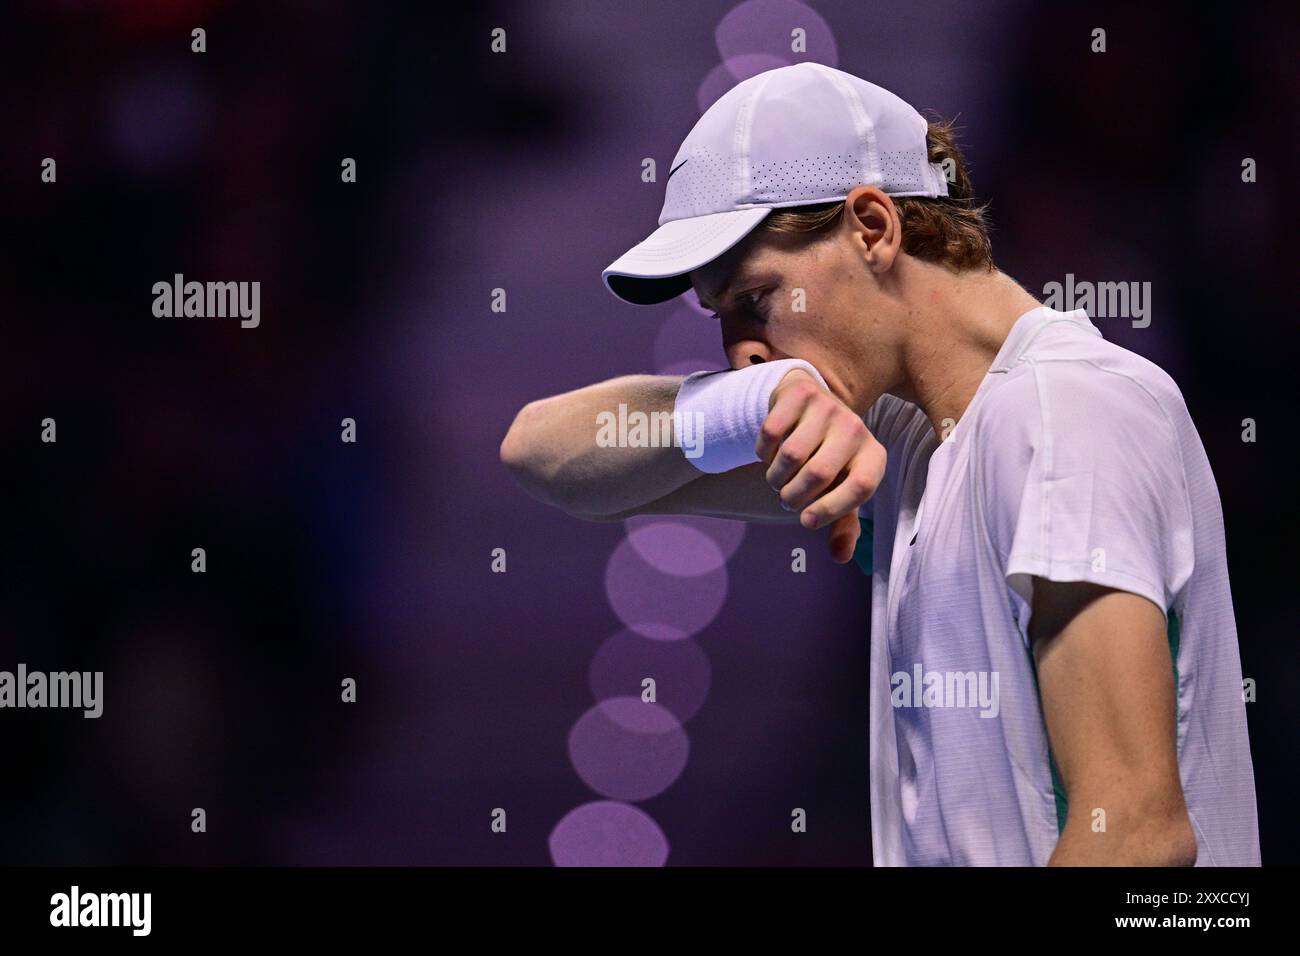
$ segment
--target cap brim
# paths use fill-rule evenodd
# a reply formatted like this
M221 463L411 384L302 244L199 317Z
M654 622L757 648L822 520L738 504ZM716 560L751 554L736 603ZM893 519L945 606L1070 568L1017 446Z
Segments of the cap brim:
M657 304L679 296L691 287L689 272L709 263L741 241L772 210L768 207L755 207L728 211L667 222L602 271L602 278L607 288L617 297L632 304L643 305Z

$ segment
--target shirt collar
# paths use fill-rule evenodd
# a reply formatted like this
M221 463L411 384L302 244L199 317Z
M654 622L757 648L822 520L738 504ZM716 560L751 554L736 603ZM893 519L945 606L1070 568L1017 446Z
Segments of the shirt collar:
M1045 306L1039 306L1021 315L1014 323L989 369L990 373L1008 371L1015 365L1032 342L1043 329L1056 322L1067 321L1082 325L1094 335L1101 336L1101 332L1091 321L1085 309L1080 309L1064 312Z

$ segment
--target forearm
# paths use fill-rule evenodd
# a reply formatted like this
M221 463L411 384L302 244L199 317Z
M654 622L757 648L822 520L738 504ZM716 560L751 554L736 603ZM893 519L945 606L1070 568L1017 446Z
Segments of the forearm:
M796 521L807 529L828 528L832 559L841 564L851 560L860 533L859 510L883 479L887 455L857 414L829 392L818 370L801 359L785 359L728 371L703 371L689 377L627 376L532 403L521 410L501 444L501 457L527 491L539 500L590 520L617 520L636 514L695 514L754 521ZM617 436L611 436L610 421L618 422Z
M664 445L659 427L647 428L646 437L656 439L655 444L608 443L600 441L602 413L618 420L622 404L627 414L642 413L653 424L672 414L682 376L627 375L527 404L518 414L501 445L501 457L525 490L539 500L579 516L604 516L627 512L671 493L701 476L676 444Z
M696 515L763 523L798 523L798 512L782 508L779 497L765 478L766 465L760 462L739 467L723 474L702 475L665 496L631 509L602 516L596 516L598 520L617 521L639 514Z

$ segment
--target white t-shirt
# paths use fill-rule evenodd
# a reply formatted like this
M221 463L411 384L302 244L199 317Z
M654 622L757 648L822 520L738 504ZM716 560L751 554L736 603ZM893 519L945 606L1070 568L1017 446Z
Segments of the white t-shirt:
M1066 807L1047 739L1027 632L1033 575L1057 581L1088 581L1140 594L1165 610L1177 681L1177 752L1184 792L1198 846L1197 866L1260 864L1254 785L1237 638L1228 581L1221 505L1207 458L1176 384L1157 365L1102 338L1083 310L1065 313L1041 306L1018 318L964 415L942 443L918 406L885 395L868 411L865 422L889 453L885 479L862 513L864 532L857 559L873 576L870 731L872 833L875 865L1045 865L1056 844Z

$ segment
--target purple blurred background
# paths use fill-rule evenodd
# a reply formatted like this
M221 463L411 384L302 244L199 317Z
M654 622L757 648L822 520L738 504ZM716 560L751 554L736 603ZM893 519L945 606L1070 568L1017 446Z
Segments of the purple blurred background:
M807 58L855 73L959 123L978 195L990 199L996 262L1033 292L1063 278L1152 282L1152 324L1097 318L1104 335L1162 364L1181 385L1215 469L1224 506L1244 673L1260 687L1249 713L1265 863L1297 863L1300 846L1287 795L1297 788L1296 594L1285 539L1294 484L1280 473L1295 343L1291 291L1294 220L1280 185L1297 167L1295 7L1168 12L1124 3L502 3L418 17L364 5L155 2L18 4L3 32L3 201L13 243L0 289L0 378L6 454L0 669L104 670L105 714L0 710L5 863L495 864L870 864L867 708L869 582L854 567L831 564L822 534L709 520L585 524L529 500L497 462L499 440L524 402L622 373L720 366L716 329L683 300L645 309L620 304L600 284L599 269L655 228L663 186L639 181L643 156L665 168L703 108L739 78ZM151 285L180 271L190 279L262 282L262 322L153 318ZM657 678L659 704L640 703L642 676ZM791 548L808 549L808 573L790 573ZM190 573L191 548L207 548L208 573ZM792 28L807 30L808 54L789 53ZM58 444L39 442L42 418L57 419ZM358 182L339 182L342 157L357 159ZM190 833L191 808L207 810L208 833ZM58 183L39 181L42 158L57 159ZM357 420L357 444L339 442L342 418ZM1242 418L1258 420L1259 442L1242 443ZM1090 53L1092 28L1107 30L1107 53ZM1258 183L1241 182L1242 158L1257 159ZM357 703L339 702L344 677L357 679ZM207 30L207 53L190 52L192 28ZM807 833L790 832L793 808L807 811ZM507 53L490 52L495 27L506 29ZM506 549L507 573L491 572L493 549ZM491 311L494 288L506 289L508 311Z

